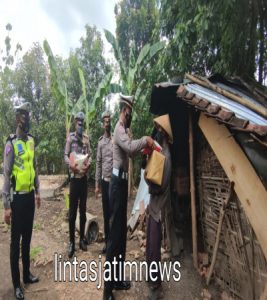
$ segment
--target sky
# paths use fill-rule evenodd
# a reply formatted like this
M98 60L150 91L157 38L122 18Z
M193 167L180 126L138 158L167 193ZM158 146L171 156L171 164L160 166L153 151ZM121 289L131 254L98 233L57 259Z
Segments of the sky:
M13 26L10 35L14 47L18 42L22 45L23 53L30 49L34 42L38 42L42 45L44 39L47 39L52 49L53 53L67 58L71 48L74 49L79 46L79 39L85 35L85 24L94 25L100 30L108 28L114 35L116 25L114 11L114 7L117 0L0 0L0 49L5 49L4 39L7 35L6 27L7 22ZM109 46L103 35L106 51L109 51Z

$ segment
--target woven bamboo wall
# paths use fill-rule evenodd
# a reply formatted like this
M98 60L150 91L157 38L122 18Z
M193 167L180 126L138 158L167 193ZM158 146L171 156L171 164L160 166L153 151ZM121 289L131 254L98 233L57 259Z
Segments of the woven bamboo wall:
M235 299L259 299L262 292L267 281L267 263L260 246L241 206L242 205L235 194L226 211L222 229L219 249L214 272L215 279L223 289L227 291ZM200 221L203 241L205 246L205 250L209 255L210 261L212 255L222 202L226 199L230 189L230 183L225 173L211 148L203 135L199 131L197 145L197 192L200 208Z

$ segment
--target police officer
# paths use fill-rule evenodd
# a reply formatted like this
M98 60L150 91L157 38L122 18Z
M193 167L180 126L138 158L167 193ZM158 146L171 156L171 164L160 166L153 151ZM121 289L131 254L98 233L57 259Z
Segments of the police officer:
M106 248L107 240L109 232L109 220L110 216L109 201L109 184L111 179L113 158L113 146L111 134L110 113L106 110L102 115L102 122L103 122L102 126L104 130L104 134L99 139L97 147L96 171L95 178L95 194L97 199L100 189L101 184L102 196L102 202L104 222L105 244L101 254L106 254Z
M70 259L73 255L75 250L75 224L77 212L78 205L79 203L80 219L80 241L79 246L83 251L87 251L87 244L85 238L86 209L87 193L87 172L90 166L91 160L91 149L89 139L87 135L83 133L85 123L84 122L84 117L85 117L83 112L78 112L75 117L75 132L70 133L67 139L65 147L64 157L65 161L69 168L70 174L70 197L69 220L69 237L70 241L68 251L68 255ZM78 169L78 165L74 160L70 159L71 153L76 154L81 154L88 155L88 157L85 161L82 170Z
M120 117L115 127L113 142L113 166L110 187L111 219L110 217L110 232L108 238L106 258L106 268L110 267L111 280L105 282L103 299L110 300L114 299L112 291L113 289L120 290L126 290L130 288L130 282L123 280L123 265L125 258L126 245L127 223L127 209L128 187L128 157L137 153L142 149L146 147L153 147L153 140L151 137L145 136L137 140L132 140L127 133L131 123L131 119L134 96L127 96L120 94ZM117 263L115 270L112 263L115 259ZM118 278L120 271L122 276ZM120 264L122 268L119 270ZM114 280L119 278L119 281ZM113 275L115 271L116 276Z
M30 111L30 103L26 102L15 108L16 112L16 134L10 135L6 142L4 154L4 181L3 188L4 218L6 223L11 225L10 259L12 280L16 299L24 299L24 295L20 283L19 261L20 251L20 239L22 238L21 248L22 250L23 276L23 280L25 284L38 282L40 280L30 273L30 245L32 233L35 208L35 204L40 207L39 183L35 161L35 153L34 138L28 132L30 119L29 115ZM10 190L12 186L12 194Z

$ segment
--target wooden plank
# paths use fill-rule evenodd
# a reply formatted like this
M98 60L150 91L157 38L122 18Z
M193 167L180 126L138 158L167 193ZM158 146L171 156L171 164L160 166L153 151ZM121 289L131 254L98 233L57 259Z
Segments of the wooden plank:
M197 230L196 211L196 207L195 186L195 175L194 171L195 167L194 162L194 139L193 128L192 113L190 110L189 119L189 148L190 168L190 184L191 204L191 209L192 229L192 235L193 255L193 260L194 266L197 270L198 267L197 254Z
M235 183L234 188L237 195L260 244L266 259L267 259L267 192L262 183L248 159L227 128L223 125L219 125L215 119L207 118L202 112L199 121L199 125L202 131L221 164L229 179Z

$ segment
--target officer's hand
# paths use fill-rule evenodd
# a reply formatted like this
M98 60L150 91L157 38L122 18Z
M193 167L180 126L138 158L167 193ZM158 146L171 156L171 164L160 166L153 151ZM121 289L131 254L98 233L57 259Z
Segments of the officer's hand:
M4 214L4 220L6 224L10 225L11 217L11 209L9 208L10 209L5 209Z
M154 144L154 140L149 136L146 137L147 145L147 146L153 149Z
M90 161L86 161L88 162L85 162L82 168L82 173L86 173L88 170L90 166L91 162Z
M100 190L97 186L95 189L95 197L98 198L100 191Z
M77 174L81 172L80 171L78 168L78 164L76 163L72 164L70 164L70 167L73 172Z
M40 194L36 194L35 197L35 203L38 209L40 208L41 202Z

